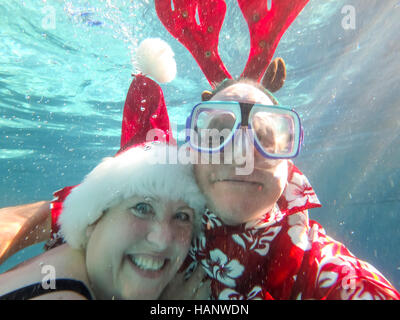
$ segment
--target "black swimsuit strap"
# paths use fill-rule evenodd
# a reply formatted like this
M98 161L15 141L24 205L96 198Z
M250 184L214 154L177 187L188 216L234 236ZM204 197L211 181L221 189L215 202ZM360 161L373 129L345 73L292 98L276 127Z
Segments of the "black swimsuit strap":
M58 291L72 291L81 294L89 300L94 300L90 293L88 289L83 282L77 280L69 279L56 279L55 282L56 282L55 289L44 289L41 283L36 283L16 290L6 294L2 296L0 296L0 300L25 300L33 298L41 295L50 293Z

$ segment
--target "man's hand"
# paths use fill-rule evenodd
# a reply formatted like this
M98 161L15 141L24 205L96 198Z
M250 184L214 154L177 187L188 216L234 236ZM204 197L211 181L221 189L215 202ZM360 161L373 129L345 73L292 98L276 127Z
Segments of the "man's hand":
M51 228L50 201L42 201L36 203L0 209L0 264L2 263L13 254L20 250L33 244L45 241L50 238Z

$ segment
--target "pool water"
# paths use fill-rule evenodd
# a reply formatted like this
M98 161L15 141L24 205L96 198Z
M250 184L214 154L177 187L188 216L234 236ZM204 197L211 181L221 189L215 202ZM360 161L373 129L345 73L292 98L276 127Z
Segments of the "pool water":
M52 198L52 192L64 186L76 184L105 156L111 155L118 151L123 104L131 79L135 50L142 40L149 37L159 37L167 41L174 51L178 69L177 78L171 83L162 85L171 120L181 130L192 106L199 102L201 93L209 85L193 58L163 27L157 17L151 0L64 1L25 1L3 0L0 4L0 192L0 207L26 203ZM276 57L283 57L287 67L287 79L284 87L275 94L282 104L292 106L300 113L305 131L304 146L295 163L309 178L324 207L310 211L311 218L321 223L332 237L342 242L358 257L371 263L387 277L396 287L400 288L400 126L400 43L398 33L400 29L400 2L396 0L339 0L335 1L311 0L283 37L275 53ZM227 0L228 10L221 33L219 50L223 61L233 76L240 75L248 58L249 38L247 27L235 0ZM0 272L42 251L40 244L19 252L0 266ZM348 24L346 17L352 9L355 15L354 25Z

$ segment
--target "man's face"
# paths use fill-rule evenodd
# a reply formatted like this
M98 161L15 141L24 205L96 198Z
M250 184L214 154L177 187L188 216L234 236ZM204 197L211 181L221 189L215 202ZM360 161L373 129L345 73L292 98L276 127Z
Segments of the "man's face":
M246 152L251 152L254 156L254 169L248 175L237 175L238 171L244 164L238 164L234 161L230 164L225 164L224 161L220 161L221 164L201 164L195 165L195 173L198 184L207 199L209 208L228 225L236 225L250 221L261 216L273 208L274 205L281 195L285 187L287 180L288 169L286 160L273 160L265 158L259 153L249 139L246 139L243 147L248 148ZM260 90L248 84L242 84L233 85L219 92L213 96L212 100L221 101L236 101L246 103L256 103L268 105L273 105L271 99ZM221 152L221 158L223 158L225 152ZM236 158L232 156L233 161Z

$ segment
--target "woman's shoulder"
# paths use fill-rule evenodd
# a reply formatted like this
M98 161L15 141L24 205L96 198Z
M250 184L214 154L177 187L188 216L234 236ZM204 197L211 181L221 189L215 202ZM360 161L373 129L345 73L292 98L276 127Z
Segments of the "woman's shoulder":
M18 298L19 290L26 295L28 291L27 299L32 298L38 295L46 295L51 294L54 296L49 299L59 299L54 295L60 295L62 290L70 292L65 297L73 295L72 291L77 293L89 291L88 286L89 283L86 271L84 252L73 249L67 245L63 245L48 251L19 265L6 273L0 275L0 297L11 292L17 293L16 297Z

